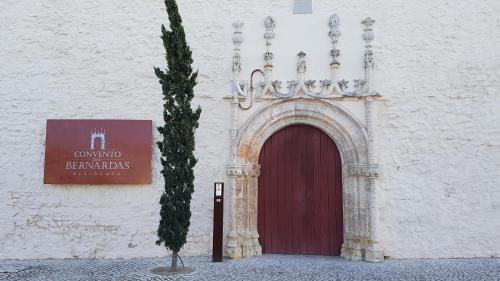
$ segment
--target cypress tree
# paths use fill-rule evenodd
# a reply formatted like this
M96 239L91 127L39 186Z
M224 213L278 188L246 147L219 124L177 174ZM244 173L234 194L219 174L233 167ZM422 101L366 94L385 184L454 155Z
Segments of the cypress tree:
M201 112L200 107L193 111L191 107L191 101L194 95L193 90L196 84L197 72L193 72L191 65L193 61L190 48L187 43L181 17L175 0L165 0L170 26L169 32L163 24L161 28L163 44L166 52L167 69L163 71L155 66L155 73L162 87L163 97L163 113L164 125L157 128L163 139L156 143L161 153L162 174L164 178L164 190L160 199L160 220L157 233L158 237L156 244L163 245L172 252L171 271L177 271L177 260L179 251L186 242L186 237L189 229L191 216L190 205L192 194L194 190L194 178L193 169L197 161L193 154L195 147L194 135Z

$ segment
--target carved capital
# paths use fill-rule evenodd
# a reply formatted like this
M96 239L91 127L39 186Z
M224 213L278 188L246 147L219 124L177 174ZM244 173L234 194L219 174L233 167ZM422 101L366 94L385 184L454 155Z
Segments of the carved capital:
M360 164L358 165L348 165L347 167L347 171L349 176L360 177L371 177L369 178L377 177L381 175L381 170L379 165L375 164Z
M257 178L260 174L260 165L256 164L246 164L244 165L230 165L226 166L226 174L230 177L234 177L253 178Z
M245 165L243 168L243 176L248 177L256 178L259 177L260 173L260 165L256 164L252 165Z
M243 173L241 167L237 166L227 166L226 168L226 172L227 176L232 177L238 177L242 176Z

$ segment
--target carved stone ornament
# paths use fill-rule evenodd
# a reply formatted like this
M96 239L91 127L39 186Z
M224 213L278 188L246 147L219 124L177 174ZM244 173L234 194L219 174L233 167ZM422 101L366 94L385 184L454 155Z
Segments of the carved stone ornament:
M260 165L256 165L254 164L250 165L246 164L241 164L243 165L228 165L226 168L226 174L230 177L238 177L257 178L260 174Z
M272 39L274 39L275 35L274 31L275 25L275 21L273 17L269 16L267 17L266 17L264 25L265 25L266 33L265 31L264 37L266 40L266 44L271 44Z
M372 27L376 21L369 17L368 17L361 22L364 26L364 32L362 36L363 40L366 42L370 42L374 40L374 33Z
M380 96L372 88L372 74L374 63L372 46L371 43L374 38L373 25L375 21L368 17L362 21L363 29L362 37L365 42L364 60L365 78L353 80L353 88L349 91L348 82L344 79L337 80L337 73L340 66L339 58L341 52L337 47L338 40L341 34L340 29L340 17L334 12L328 20L328 35L331 41L332 47L329 53L331 58L330 67L330 79L307 79L307 67L306 54L302 51L297 54L297 79L287 80L287 88L283 87L282 81L272 79L273 65L273 61L274 55L271 49L273 40L277 34L275 34L276 20L271 16L267 16L264 21L266 48L264 55L264 70L260 72L264 75L264 81L251 82L251 84L246 84L239 81L239 74L241 71L240 45L243 41L241 30L243 24L240 22L233 23L234 31L233 42L234 46L233 63L234 90L233 94L244 98L240 105L240 108L246 110L252 107L254 98L263 99L283 99L297 97L308 97L321 99L328 98L357 97ZM320 84L315 82L320 80Z
M320 129L333 139L338 146L343 162L343 175L342 179L344 222L344 238L341 257L356 260L381 261L384 257L383 248L379 241L376 191L381 169L377 164L376 133L376 104L374 96L378 95L373 88L374 52L372 45L375 35L373 30L374 20L368 17L362 21L363 33L359 35L364 40L365 48L359 55L364 61L358 66L364 69L364 77L358 77L349 81L342 77L338 77L340 51L337 46L341 33L340 17L334 12L325 23L325 30L331 40L331 48L325 56L331 55L329 63L330 70L329 77L322 79L308 78L307 55L297 49L296 66L296 76L286 80L276 80L273 76L273 53L271 48L275 35L276 20L270 16L266 17L263 23L266 48L263 54L263 69L253 70L249 81L240 81L241 63L240 47L243 43L242 22L234 22L233 47L233 81L232 95L224 99L230 100L231 112L231 126L229 130L230 144L229 160L226 167L227 180L231 189L229 233L226 237L226 255L232 258L250 257L262 253L258 240L257 218L258 200L258 178L260 174L259 155L261 149L267 138L285 126L299 124L314 126ZM362 123L338 103L328 99L344 99L355 102L364 102L366 122ZM240 114L242 110L250 110L255 100L260 103L258 108L246 114ZM260 74L264 79L254 80L253 74Z
M241 30L243 26L243 23L239 21L237 21L233 23L234 33L233 39L233 43L238 46L243 42L243 39Z
M243 42L243 38L242 31L243 23L240 21L235 21L233 24L233 30L234 28L232 40L234 48L233 51L232 65L233 79L232 83L233 87L233 96L235 97L242 96L246 96L247 89L246 89L245 85L247 85L247 81L240 81L239 77L242 67L241 63L240 46Z
M343 164L342 191L344 220L343 225L345 230L342 244L341 257L354 260L382 261L384 257L383 248L378 237L378 223L376 190L378 182L377 178L381 173L377 161L375 144L376 135L374 99L363 99L366 106L366 124L362 123L338 103L302 96L304 97L278 100L266 104L249 116L245 116L240 126L234 122L234 128L238 128L237 139L231 138L231 144L236 150L236 158L231 158L226 167L227 181L231 191L229 203L230 213L229 227L226 239L226 256L233 258L243 258L261 254L261 250L258 241L258 196L260 167L258 163L261 149L269 137L284 127L295 124L309 125L320 129L336 143L343 162L348 164ZM293 81L291 87L299 87L299 81ZM306 84L313 86L313 82L306 80ZM237 110L231 116L238 116ZM231 103L234 109L238 104Z
M362 25L364 26L364 31L362 35L362 37L365 42L364 64L365 70L368 68L373 68L374 64L373 52L372 49L371 42L375 39L375 35L372 27L376 21L369 17L362 21Z
M364 165L348 165L347 167L349 176L360 177L377 177L381 175L380 166L375 164L371 165L368 164Z

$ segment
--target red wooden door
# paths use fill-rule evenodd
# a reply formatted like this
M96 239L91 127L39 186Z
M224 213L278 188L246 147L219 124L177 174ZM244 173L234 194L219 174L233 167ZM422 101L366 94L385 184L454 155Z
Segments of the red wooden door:
M303 125L292 125L277 132L266 141L260 153L259 160L261 167L261 174L259 178L258 203L258 225L259 239L264 253L309 254L314 255L340 255L341 246L343 241L342 190L341 161L340 154L333 140L320 130L314 127Z

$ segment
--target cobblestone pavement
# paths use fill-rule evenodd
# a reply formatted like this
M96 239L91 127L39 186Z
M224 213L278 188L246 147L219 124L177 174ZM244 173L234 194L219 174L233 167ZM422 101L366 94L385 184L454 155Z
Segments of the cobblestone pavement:
M240 260L227 260L222 263L212 263L209 257L187 257L183 259L186 265L194 268L193 272L180 276L160 276L149 272L152 267L167 265L167 258L134 259L124 260L73 259L59 260L6 260L0 261L0 280L41 280L55 281L78 280L206 280L358 280L379 280L383 281L394 280L437 280L500 280L500 258L470 259L430 259L408 260L390 260L380 263L356 262L345 260L335 257L268 255L258 257Z

